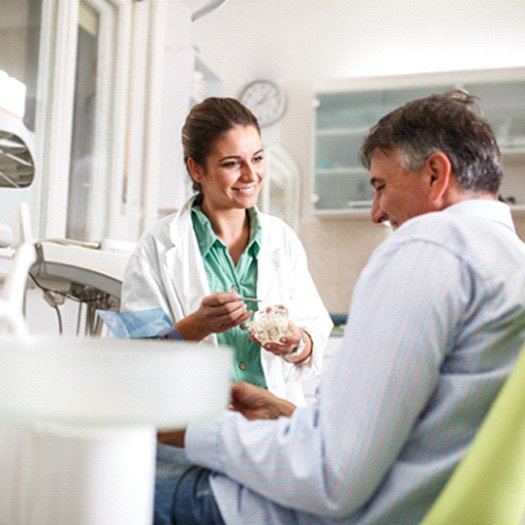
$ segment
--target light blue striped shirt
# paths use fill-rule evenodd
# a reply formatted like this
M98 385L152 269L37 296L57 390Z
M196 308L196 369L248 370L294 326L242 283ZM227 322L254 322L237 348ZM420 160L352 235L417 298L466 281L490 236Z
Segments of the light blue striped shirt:
M417 524L433 502L460 458L464 455L475 432L516 359L525 338L525 245L516 237L508 206L497 201L471 200L409 220L376 249L355 287L343 342L321 382L318 405L298 408L290 419L247 421L240 414L228 413L207 424L190 425L185 436L188 459L216 471L211 479L212 489L227 525L264 524L324 524L335 523L377 525Z

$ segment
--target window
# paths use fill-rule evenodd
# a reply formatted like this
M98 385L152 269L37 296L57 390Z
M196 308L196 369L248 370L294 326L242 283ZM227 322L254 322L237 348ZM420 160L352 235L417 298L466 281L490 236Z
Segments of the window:
M166 2L135 2L131 0L1 0L0 35L0 70L26 86L24 120L35 137L37 169L34 184L27 190L0 189L0 221L4 222L8 210L15 208L18 202L29 202L35 238L73 238L77 240L100 241L106 237L135 240L147 222L156 219L158 205L155 181L158 177L160 94L158 87L162 81Z
M133 2L129 0L43 0L48 7L48 39L42 42L40 51L47 59L46 69L47 73L45 96L48 108L42 126L45 131L42 146L43 157L40 184L41 210L41 237L67 237L82 241L99 241L111 235L113 230L122 223L122 203L124 199L127 110Z
M99 13L82 0L79 7L74 100L70 164L69 174L66 237L79 240L92 240L93 235L91 218L96 212L95 205L97 184L94 182L97 176L102 176L107 170L102 153L95 150L95 135L98 127L104 127L96 120L102 116L97 111L97 71L99 20Z

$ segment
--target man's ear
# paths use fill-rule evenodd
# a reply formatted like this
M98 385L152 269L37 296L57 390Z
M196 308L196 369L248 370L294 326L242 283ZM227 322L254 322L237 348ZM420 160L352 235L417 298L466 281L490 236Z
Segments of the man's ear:
M197 182L201 182L203 169L202 169L201 165L194 161L194 159L190 157L188 157L187 162L187 167L190 175L193 180Z
M450 161L446 154L440 151L436 151L428 156L425 162L425 168L427 171L428 182L430 191L429 195L432 201L441 200L448 190L451 183L452 170L452 166Z

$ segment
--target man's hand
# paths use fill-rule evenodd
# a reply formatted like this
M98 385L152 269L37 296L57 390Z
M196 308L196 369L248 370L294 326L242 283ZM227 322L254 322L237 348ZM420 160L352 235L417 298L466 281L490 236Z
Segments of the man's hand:
M288 417L292 415L295 410L296 406L290 402L274 395L267 390L245 382L237 382L232 384L231 393L231 402L230 409L239 412L245 417L250 420L263 419L276 419L279 417ZM157 442L181 448L184 448L185 430L173 430L159 431L157 434Z
M164 444L169 445L176 447L183 448L184 446L185 430L170 430L166 431L159 431L157 434L157 441Z
M274 395L267 390L245 382L237 382L232 384L231 395L231 409L239 412L245 416L248 420L263 419L276 419L282 416L288 417L292 415L296 407L290 402L280 398Z

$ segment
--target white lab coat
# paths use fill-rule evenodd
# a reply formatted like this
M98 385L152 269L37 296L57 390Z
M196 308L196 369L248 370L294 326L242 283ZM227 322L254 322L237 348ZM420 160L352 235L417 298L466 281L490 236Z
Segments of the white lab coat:
M309 273L304 249L294 231L279 218L259 213L262 230L262 240L258 260L257 296L273 304L284 304L288 309L291 320L298 326L306 329L314 343L312 357L302 364L295 365L261 348L261 360L268 389L276 395L287 399L298 405L305 405L305 399L300 381L320 372L324 350L333 324ZM203 298L211 293L205 273L204 265L192 224L191 213L192 197L180 211L159 221L141 237L128 263L122 287L121 310L128 311L159 307L164 309L175 322L198 309ZM217 337L213 333L204 340L217 346Z

